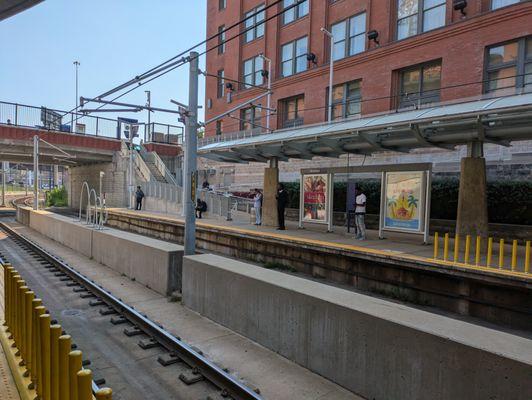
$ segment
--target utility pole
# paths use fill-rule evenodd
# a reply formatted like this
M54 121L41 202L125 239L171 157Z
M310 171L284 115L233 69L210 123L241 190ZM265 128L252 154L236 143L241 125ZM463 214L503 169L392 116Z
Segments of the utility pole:
M76 60L76 61L72 62L75 67L75 108L74 112L77 113L77 109L79 105L78 88L78 71L80 64L80 62ZM75 133L74 122L74 114L71 115L72 119L72 125L71 132Z
M3 207L7 206L6 205L5 201L6 185L6 162L2 162L2 191L1 202L0 206Z
M147 96L147 101L146 105L148 108L148 131L148 135L147 139L145 136L145 141L152 141L151 134L152 129L151 128L151 109L150 111L151 105L151 92L150 90L146 90L145 92Z
M268 134L270 131L270 127L271 105L271 80L272 82L271 74L272 60L267 57L263 55L260 55L264 61L268 63L268 71L267 69L268 77L267 87L268 91L267 101L267 105L266 128Z
M33 139L34 145L33 151L34 165L34 172L33 170L34 179L33 183L34 189L34 196L33 209L38 211L38 204L39 186L38 188L39 180L39 136L35 135Z
M328 105L328 123L332 123L332 99L333 85L334 63L334 56L333 52L334 48L334 37L332 33L325 28L321 28L321 30L324 34L330 38L330 55L329 78L329 82Z
M128 174L129 200L129 209L133 209L133 195L134 191L133 186L133 125L130 125L129 136L129 166L128 170L129 170Z
M183 205L185 209L185 224L184 247L184 255L195 255L195 212L197 169L196 153L197 151L197 121L198 99L199 54L191 51L189 63L189 98L185 129L185 139L186 143L185 158L184 188L185 198Z

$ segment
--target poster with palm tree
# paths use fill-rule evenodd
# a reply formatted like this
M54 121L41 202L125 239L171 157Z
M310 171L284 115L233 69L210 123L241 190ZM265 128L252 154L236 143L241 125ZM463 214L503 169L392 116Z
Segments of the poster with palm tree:
M422 230L420 214L422 216L423 201L422 190L423 172L390 172L386 174L386 202L384 223L384 227L393 229L414 231L418 232Z

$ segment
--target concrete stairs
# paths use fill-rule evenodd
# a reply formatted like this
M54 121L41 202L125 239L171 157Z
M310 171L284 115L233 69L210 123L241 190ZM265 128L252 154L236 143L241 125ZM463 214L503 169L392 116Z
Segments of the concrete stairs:
M160 170L156 166L155 162L147 160L144 160L146 165L157 182L166 183L168 183L165 177L161 174Z

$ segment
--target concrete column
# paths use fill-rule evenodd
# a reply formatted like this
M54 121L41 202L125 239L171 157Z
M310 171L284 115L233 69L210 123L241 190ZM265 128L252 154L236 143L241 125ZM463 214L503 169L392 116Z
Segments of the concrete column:
M486 169L485 160L482 155L482 148L480 143L475 143L468 146L468 157L461 159L461 167L456 232L461 235L480 235L486 237L488 234L488 217L487 196Z
M276 227L278 225L277 210L277 202L276 200L277 188L279 181L279 172L277 158L270 159L270 167L264 169L264 190L263 195L262 218L263 225Z

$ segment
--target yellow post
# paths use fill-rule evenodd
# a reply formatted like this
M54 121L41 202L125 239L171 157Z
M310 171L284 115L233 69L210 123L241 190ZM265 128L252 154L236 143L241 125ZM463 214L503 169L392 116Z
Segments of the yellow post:
M92 395L92 371L89 369L85 369L77 372L78 396L77 400L93 400Z
M526 241L525 252L525 262L524 269L525 273L529 273L530 271L530 262L531 256L530 258L531 248L531 241Z
M59 366L57 374L59 375L59 400L70 400L69 377L69 354L71 350L71 335L63 335L59 337Z
M39 383L41 384L41 400L51 400L51 373L50 342L50 324L51 318L49 314L44 314L39 317L39 319L41 346L41 361L42 379Z
M513 271L515 271L517 266L517 240L513 240L512 247L511 269Z
M5 325L9 328L9 317L11 310L11 300L10 296L11 286L11 274L14 269L11 265L6 264L4 267L4 279L5 291L4 295L5 301L4 319L5 321L4 325Z
M37 298L32 301L32 305L33 309L32 314L32 349L30 369L30 374L32 382L37 385L40 362L40 339L39 332L40 334L39 319L40 315L45 314L45 307L42 306L42 300Z
M26 286L21 286L19 289L18 301L19 303L19 340L18 347L22 360L25 361L26 357L25 341L26 339L26 320L25 309L26 311L25 303L26 293L30 289Z
M444 252L443 257L444 261L446 261L448 260L449 244L449 234L447 233L445 233L444 238Z
M499 269L503 269L504 265L504 239L500 239L499 246Z
M25 281L21 279L19 274L19 278L15 280L14 293L13 291L14 307L13 311L14 313L13 335L16 345L20 344L19 343L19 332L20 314L19 309L20 311L19 296L19 288L25 285Z
M59 373L58 375L59 367L59 338L61 335L62 330L61 326L56 324L50 327L50 340L51 362L51 391L51 399L57 400L59 396Z
M25 294L25 322L26 320L25 327L26 331L25 332L25 362L27 371L29 371L31 363L32 341L32 302L35 296L33 291L27 291Z
M434 237L434 259L436 259L438 258L439 248L438 250L439 242L439 236L438 232L435 232Z
M454 255L453 260L455 263L459 262L459 248L460 238L458 234L455 234L454 245Z
M465 264L469 264L470 254L471 236L470 235L466 235L465 250L464 258L464 262Z
M16 317L16 295L15 295L17 288L17 281L21 278L17 271L13 270L11 277L11 288L10 292L11 302L10 328L10 332L13 338L15 337Z
M493 238L491 237L489 237L488 242L487 255L486 262L486 266L489 267L491 266L492 259L493 243Z
M481 247L481 237L479 234L476 238L476 244L475 261L475 265L479 266L480 265Z
M112 389L108 388L102 388L97 391L95 395L96 399L97 400L112 400Z
M69 353L68 361L69 365L69 380L70 400L78 400L78 387L77 374L82 368L82 351L76 350Z

